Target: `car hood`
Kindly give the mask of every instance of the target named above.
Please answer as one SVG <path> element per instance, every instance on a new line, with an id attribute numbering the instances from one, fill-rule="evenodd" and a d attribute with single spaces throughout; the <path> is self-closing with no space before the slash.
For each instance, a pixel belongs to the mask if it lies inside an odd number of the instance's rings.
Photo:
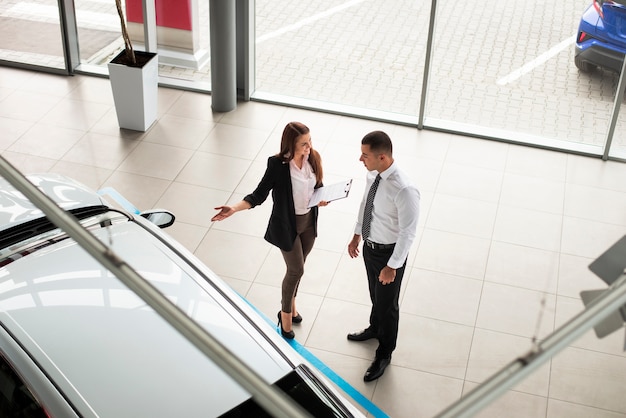
<path id="1" fill-rule="evenodd" d="M 26 176 L 28 180 L 40 189 L 62 208 L 68 211 L 84 207 L 99 206 L 107 204 L 97 193 L 78 182 L 62 175 L 48 173 L 30 175 Z M 20 192 L 15 189 L 6 179 L 0 178 L 0 213 L 0 232 L 20 224 L 44 217 L 43 213 Z"/>
<path id="2" fill-rule="evenodd" d="M 50 245 L 0 268 L 0 319 L 3 325 L 20 340 L 32 357 L 36 360 L 80 411 L 92 410 L 96 416 L 114 417 L 125 416 L 173 416 L 198 417 L 220 415 L 251 396 L 109 272 L 69 238 Z M 151 228 L 131 221 L 96 230 L 94 234 L 112 247 L 113 251 L 191 317 L 268 382 L 273 383 L 293 368 L 267 338 L 262 336 L 250 321 L 196 270 L 182 260 L 176 252 L 157 238 L 157 232 L 149 232 Z M 262 323 L 268 332 L 275 332 L 269 325 Z"/>

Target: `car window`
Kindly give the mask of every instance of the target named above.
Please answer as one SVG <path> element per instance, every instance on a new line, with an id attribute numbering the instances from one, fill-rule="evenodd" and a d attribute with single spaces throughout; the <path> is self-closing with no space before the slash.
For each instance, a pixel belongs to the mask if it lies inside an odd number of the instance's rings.
<path id="1" fill-rule="evenodd" d="M 30 418 L 47 418 L 48 416 L 27 387 L 3 357 L 0 357 L 0 417 Z"/>
<path id="2" fill-rule="evenodd" d="M 314 374 L 310 372 L 306 366 L 301 365 L 295 370 L 294 370 L 276 382 L 273 386 L 278 388 L 309 413 L 316 418 L 347 417 L 352 417 L 351 413 L 341 406 L 340 402 L 335 401 L 329 391 L 315 378 Z M 271 418 L 272 416 L 259 404 L 252 397 L 246 401 L 219 417 L 222 418 L 251 417 L 264 418 Z"/>
<path id="3" fill-rule="evenodd" d="M 616 3 L 621 5 L 626 6 L 626 0 L 601 0 L 598 2 L 602 5 L 605 3 Z"/>

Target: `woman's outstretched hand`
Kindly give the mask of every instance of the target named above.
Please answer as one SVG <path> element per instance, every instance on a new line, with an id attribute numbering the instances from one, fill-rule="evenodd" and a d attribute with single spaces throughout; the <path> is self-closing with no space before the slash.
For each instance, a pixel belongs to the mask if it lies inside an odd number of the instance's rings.
<path id="1" fill-rule="evenodd" d="M 220 206 L 215 208 L 215 210 L 219 210 L 220 212 L 212 217 L 210 221 L 220 221 L 227 218 L 228 217 L 235 213 L 235 211 L 232 207 L 228 206 Z"/>

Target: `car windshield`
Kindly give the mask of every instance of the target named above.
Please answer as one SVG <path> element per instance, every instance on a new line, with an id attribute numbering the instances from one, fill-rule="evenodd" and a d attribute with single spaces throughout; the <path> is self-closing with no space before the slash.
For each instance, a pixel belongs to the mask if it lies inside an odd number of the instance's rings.
<path id="1" fill-rule="evenodd" d="M 69 236 L 47 218 L 41 217 L 15 226 L 3 231 L 0 237 L 0 267 L 6 265 L 27 254 L 32 253 L 53 243 L 65 239 Z M 128 216 L 105 206 L 92 206 L 68 211 L 78 219 L 85 228 L 90 229 L 108 226 L 115 222 L 125 222 L 129 220 Z"/>
<path id="2" fill-rule="evenodd" d="M 8 247 L 15 244 L 32 238 L 57 228 L 57 226 L 46 217 L 42 217 L 20 224 L 18 224 L 2 232 L 0 239 L 0 249 Z M 67 211 L 80 220 L 95 216 L 107 212 L 110 208 L 102 205 L 100 206 L 93 206 L 74 209 Z"/>
<path id="3" fill-rule="evenodd" d="M 353 415 L 342 406 L 340 402 L 336 401 L 320 382 L 316 379 L 314 374 L 310 372 L 306 366 L 300 364 L 300 366 L 276 382 L 273 386 L 278 388 L 313 416 L 317 418 L 334 417 L 352 417 Z M 219 417 L 224 418 L 247 417 L 251 416 L 263 418 L 271 418 L 272 416 L 259 404 L 252 397 L 246 401 Z"/>

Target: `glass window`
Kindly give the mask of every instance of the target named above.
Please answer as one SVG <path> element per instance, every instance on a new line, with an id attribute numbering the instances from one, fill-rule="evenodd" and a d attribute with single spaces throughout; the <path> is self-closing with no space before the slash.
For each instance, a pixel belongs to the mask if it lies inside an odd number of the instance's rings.
<path id="1" fill-rule="evenodd" d="M 265 94 L 280 95 L 285 101 L 297 104 L 311 101 L 322 107 L 349 107 L 362 114 L 381 112 L 397 115 L 410 115 L 415 119 L 417 115 L 423 75 L 426 37 L 430 12 L 429 1 L 368 1 L 280 2 L 272 0 L 256 0 L 256 87 L 255 98 L 263 98 Z"/>
<path id="2" fill-rule="evenodd" d="M 56 0 L 41 0 L 33 2 L 0 1 L 0 59 L 14 62 L 58 69 L 65 69 L 63 45 L 61 33 L 58 4 Z"/>
<path id="3" fill-rule="evenodd" d="M 424 125 L 559 149 L 567 149 L 601 155 L 613 102 L 611 88 L 615 77 L 603 72 L 588 74 L 579 72 L 574 61 L 575 33 L 583 12 L 579 1 L 567 0 L 560 2 L 507 2 L 490 0 L 482 2 L 438 2 L 431 69 L 427 98 Z"/>
<path id="4" fill-rule="evenodd" d="M 25 418 L 47 418 L 48 416 L 26 385 L 3 357 L 0 356 L 0 416 L 4 417 Z"/>

